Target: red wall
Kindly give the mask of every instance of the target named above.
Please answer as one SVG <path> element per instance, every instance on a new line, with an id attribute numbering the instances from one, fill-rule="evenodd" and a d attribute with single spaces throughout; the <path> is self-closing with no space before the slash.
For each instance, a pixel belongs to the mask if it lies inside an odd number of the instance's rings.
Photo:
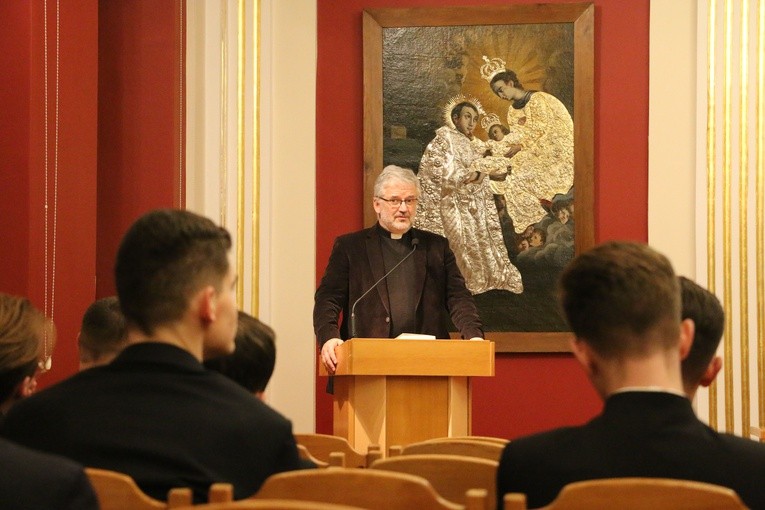
<path id="1" fill-rule="evenodd" d="M 649 0 L 597 0 L 595 14 L 595 195 L 596 241 L 622 238 L 647 241 L 648 60 L 649 22 Z M 362 39 L 361 12 L 366 8 L 523 3 L 538 3 L 533 1 L 467 0 L 346 0 L 342 2 L 318 2 L 317 143 L 317 268 L 324 268 L 336 236 L 362 227 L 363 110 L 362 97 Z M 565 354 L 501 354 L 497 356 L 495 378 L 475 378 L 473 398 L 473 434 L 512 437 L 561 425 L 582 423 L 600 410 L 600 402 L 573 358 Z M 331 401 L 323 390 L 324 381 L 317 381 L 317 432 L 331 433 Z"/>
<path id="2" fill-rule="evenodd" d="M 0 291 L 13 294 L 26 294 L 28 289 L 27 281 L 29 269 L 29 239 L 28 228 L 31 204 L 29 163 L 30 153 L 30 100 L 31 18 L 32 4 L 25 2 L 0 2 L 0 67 L 3 71 L 0 89 L 0 109 L 5 120 L 0 120 L 0 231 L 2 238 L 0 245 L 0 258 L 3 262 L 0 268 Z"/>
<path id="3" fill-rule="evenodd" d="M 182 125 L 182 104 L 178 92 L 181 86 L 181 73 L 185 72 L 180 59 L 180 37 L 184 16 L 180 10 L 185 3 L 181 1 L 132 0 L 100 2 L 99 18 L 98 195 L 98 229 L 97 296 L 114 295 L 113 268 L 114 258 L 123 234 L 136 218 L 148 210 L 161 207 L 182 207 L 184 203 L 180 191 L 185 185 L 183 177 L 183 141 L 180 132 Z"/>
<path id="4" fill-rule="evenodd" d="M 59 332 L 52 371 L 39 380 L 45 386 L 73 374 L 77 368 L 76 338 L 84 309 L 97 297 L 113 293 L 112 267 L 117 244 L 123 232 L 138 215 L 152 208 L 182 206 L 183 122 L 182 99 L 179 95 L 184 70 L 182 64 L 182 0 L 113 2 L 93 0 L 69 0 L 60 3 L 58 82 L 56 77 L 56 2 L 48 2 L 49 212 L 53 209 L 55 85 L 59 85 L 58 187 L 54 321 Z M 0 205 L 0 291 L 29 297 L 42 311 L 45 299 L 45 187 L 44 0 L 0 1 Z M 47 240 L 53 241 L 51 212 Z"/>
<path id="5" fill-rule="evenodd" d="M 97 0 L 77 0 L 61 3 L 58 22 L 55 3 L 49 3 L 47 15 L 48 53 L 48 265 L 49 298 L 58 332 L 52 372 L 42 376 L 40 382 L 44 385 L 60 380 L 74 371 L 77 357 L 75 344 L 81 315 L 94 296 L 95 239 L 96 113 Z M 0 281 L 0 291 L 28 296 L 41 311 L 45 306 L 45 86 L 45 22 L 44 1 L 0 2 L 0 18 L 3 22 L 0 38 L 0 67 L 4 72 L 0 104 L 3 114 L 0 121 L 0 160 L 2 167 L 0 194 L 2 231 Z M 58 60 L 56 49 L 57 23 L 59 47 Z M 58 116 L 58 138 L 56 142 L 56 116 Z"/>

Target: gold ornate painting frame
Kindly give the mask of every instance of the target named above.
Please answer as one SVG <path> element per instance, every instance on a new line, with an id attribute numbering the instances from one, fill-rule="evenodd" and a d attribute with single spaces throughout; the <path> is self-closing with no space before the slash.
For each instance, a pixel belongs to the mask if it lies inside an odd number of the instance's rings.
<path id="1" fill-rule="evenodd" d="M 465 32 L 484 26 L 568 24 L 573 38 L 573 59 L 572 98 L 574 150 L 574 172 L 573 183 L 576 190 L 574 216 L 574 251 L 578 253 L 594 245 L 594 7 L 592 3 L 573 3 L 569 4 L 546 4 L 413 8 L 371 9 L 363 12 L 364 158 L 364 197 L 372 197 L 375 180 L 384 166 L 383 147 L 383 42 L 384 30 L 390 28 L 460 27 Z M 564 331 L 498 331 L 488 328 L 486 337 L 496 342 L 496 352 L 566 352 L 571 334 Z M 377 220 L 370 200 L 365 198 L 364 225 L 372 224 Z"/>

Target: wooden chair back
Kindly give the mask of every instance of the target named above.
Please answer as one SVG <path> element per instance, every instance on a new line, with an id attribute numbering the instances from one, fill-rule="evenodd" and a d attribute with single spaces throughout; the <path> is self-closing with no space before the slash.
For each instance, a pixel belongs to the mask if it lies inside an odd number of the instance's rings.
<path id="1" fill-rule="evenodd" d="M 480 441 L 500 444 L 505 445 L 510 441 L 504 438 L 489 436 L 453 436 L 451 437 L 444 437 L 431 439 L 431 440 L 460 441 L 466 440 L 475 441 Z"/>
<path id="2" fill-rule="evenodd" d="M 264 499 L 260 500 L 248 499 L 225 503 L 211 503 L 179 508 L 176 510 L 366 510 L 361 507 L 318 502 L 296 500 L 292 499 Z"/>
<path id="3" fill-rule="evenodd" d="M 747 508 L 732 489 L 710 484 L 692 481 L 657 478 L 614 478 L 577 482 L 566 485 L 555 500 L 542 510 L 584 510 L 608 508 L 617 508 L 621 510 L 743 510 Z M 520 495 L 506 495 L 504 510 L 526 510 L 525 495 L 523 499 L 523 505 L 519 507 Z"/>
<path id="4" fill-rule="evenodd" d="M 485 508 L 489 510 L 494 510 L 496 506 L 496 475 L 499 461 L 480 458 L 454 455 L 423 454 L 421 455 L 404 455 L 378 460 L 373 463 L 371 468 L 410 474 L 422 477 L 429 481 L 438 494 L 452 502 L 466 505 L 466 494 L 471 489 L 484 489 L 491 497 L 487 500 Z"/>
<path id="5" fill-rule="evenodd" d="M 177 488 L 169 491 L 167 503 L 150 497 L 141 490 L 130 476 L 112 471 L 86 467 L 85 471 L 95 491 L 101 510 L 158 510 L 192 505 L 192 491 L 188 488 Z"/>
<path id="6" fill-rule="evenodd" d="M 409 444 L 400 449 L 401 455 L 426 454 L 434 454 L 457 455 L 482 458 L 491 460 L 498 461 L 504 448 L 504 444 L 473 440 L 469 439 L 435 439 Z M 396 455 L 397 449 L 392 446 L 389 453 L 391 457 Z"/>
<path id="7" fill-rule="evenodd" d="M 355 506 L 372 510 L 463 510 L 463 506 L 452 503 L 442 498 L 424 478 L 407 474 L 368 469 L 330 467 L 326 469 L 294 471 L 276 474 L 268 478 L 255 496 L 255 499 L 297 499 Z"/>
<path id="8" fill-rule="evenodd" d="M 328 467 L 328 462 L 324 462 L 314 457 L 308 450 L 304 445 L 298 443 L 297 446 L 299 456 L 303 459 L 308 460 L 314 463 L 318 468 Z"/>
<path id="9" fill-rule="evenodd" d="M 345 463 L 344 467 L 367 467 L 375 460 L 382 457 L 382 453 L 378 445 L 371 445 L 366 453 L 360 452 L 354 449 L 346 439 L 338 436 L 322 434 L 295 434 L 295 438 L 298 444 L 304 446 L 313 457 L 324 463 L 330 464 L 330 457 L 333 452 L 340 452 L 345 454 Z"/>

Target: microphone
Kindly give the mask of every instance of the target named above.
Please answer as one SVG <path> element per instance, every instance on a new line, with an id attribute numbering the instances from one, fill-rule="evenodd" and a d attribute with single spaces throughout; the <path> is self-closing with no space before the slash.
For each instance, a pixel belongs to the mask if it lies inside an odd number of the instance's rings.
<path id="1" fill-rule="evenodd" d="M 351 338 L 355 338 L 356 336 L 355 308 L 357 304 L 379 284 L 401 265 L 406 260 L 414 253 L 419 243 L 419 238 L 413 237 L 411 241 L 412 250 L 408 253 L 392 268 L 378 280 L 354 302 L 351 308 L 350 322 L 351 330 Z"/>

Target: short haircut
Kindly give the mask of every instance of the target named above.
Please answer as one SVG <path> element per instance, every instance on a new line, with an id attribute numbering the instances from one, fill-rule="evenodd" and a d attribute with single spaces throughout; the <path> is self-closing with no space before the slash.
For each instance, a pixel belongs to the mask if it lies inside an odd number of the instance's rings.
<path id="1" fill-rule="evenodd" d="M 472 109 L 478 114 L 480 113 L 477 107 L 472 103 L 468 101 L 463 101 L 454 106 L 451 111 L 450 116 L 453 122 L 455 117 L 459 117 L 461 114 L 463 109 L 467 107 Z"/>
<path id="2" fill-rule="evenodd" d="M 707 369 L 719 345 L 723 333 L 725 322 L 725 316 L 723 308 L 715 295 L 694 282 L 680 275 L 679 279 L 682 297 L 682 319 L 693 319 L 695 326 L 694 339 L 687 357 L 682 362 L 682 375 L 685 385 L 697 385 Z"/>
<path id="3" fill-rule="evenodd" d="M 4 402 L 10 398 L 20 382 L 34 374 L 39 364 L 41 352 L 41 346 L 45 338 L 46 330 L 51 337 L 54 333 L 52 322 L 46 320 L 43 314 L 33 306 L 29 300 L 25 298 L 0 293 L 0 403 Z"/>
<path id="4" fill-rule="evenodd" d="M 94 301 L 87 309 L 82 318 L 79 339 L 80 356 L 81 360 L 97 362 L 101 357 L 118 353 L 122 350 L 126 342 L 126 322 L 121 310 L 118 299 L 114 295 Z"/>
<path id="5" fill-rule="evenodd" d="M 421 193 L 420 182 L 414 172 L 410 169 L 401 167 L 394 165 L 389 165 L 384 168 L 375 181 L 374 190 L 374 197 L 380 197 L 383 190 L 390 182 L 397 181 L 412 184 L 415 186 L 418 197 Z M 407 197 L 399 197 L 403 199 Z"/>
<path id="6" fill-rule="evenodd" d="M 233 353 L 225 356 L 214 358 L 204 361 L 204 365 L 208 368 L 221 373 L 234 381 L 252 393 L 264 391 L 273 373 L 276 358 L 275 335 L 273 329 L 259 320 L 239 310 L 238 319 L 238 326 L 235 341 L 235 349 Z"/>
<path id="7" fill-rule="evenodd" d="M 680 299 L 679 282 L 668 259 L 644 243 L 611 241 L 598 246 L 577 256 L 562 273 L 559 287 L 561 304 L 569 325 L 577 337 L 589 344 L 594 351 L 607 358 L 648 354 L 659 349 L 666 350 L 676 344 L 679 338 L 680 316 Z"/>
<path id="8" fill-rule="evenodd" d="M 181 319 L 193 294 L 209 284 L 219 289 L 229 268 L 228 251 L 232 245 L 228 232 L 208 219 L 189 211 L 169 209 L 160 209 L 144 214 L 129 229 L 122 240 L 116 257 L 115 278 L 118 298 L 124 315 L 129 325 L 133 325 L 148 335 L 152 334 L 157 326 Z"/>

